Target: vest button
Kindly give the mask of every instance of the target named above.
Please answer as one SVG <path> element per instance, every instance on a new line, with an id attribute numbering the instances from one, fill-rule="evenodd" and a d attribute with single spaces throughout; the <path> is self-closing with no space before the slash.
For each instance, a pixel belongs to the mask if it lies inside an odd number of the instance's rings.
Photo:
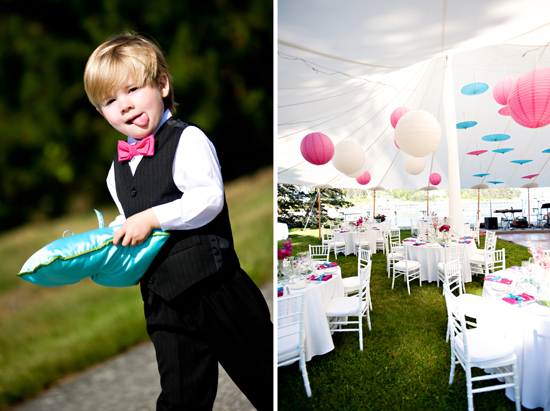
<path id="1" fill-rule="evenodd" d="M 137 195 L 137 191 L 134 189 L 132 189 L 130 193 L 132 197 L 135 197 Z"/>
<path id="2" fill-rule="evenodd" d="M 153 284 L 154 282 L 154 277 L 150 277 L 149 280 L 149 284 Z"/>

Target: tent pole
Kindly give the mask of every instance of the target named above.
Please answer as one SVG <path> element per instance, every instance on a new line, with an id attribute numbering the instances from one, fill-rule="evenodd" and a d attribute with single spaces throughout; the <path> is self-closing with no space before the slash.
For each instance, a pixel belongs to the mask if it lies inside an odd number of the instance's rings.
<path id="1" fill-rule="evenodd" d="M 531 211 L 530 204 L 530 200 L 529 187 L 528 190 L 528 221 L 529 227 L 528 225 L 529 229 L 531 227 L 530 220 Z"/>
<path id="2" fill-rule="evenodd" d="M 478 204 L 477 217 L 477 221 L 479 221 L 480 207 L 480 189 L 478 189 Z"/>
<path id="3" fill-rule="evenodd" d="M 376 196 L 376 190 L 373 191 L 374 195 L 373 211 L 373 219 L 376 215 L 375 212 Z"/>
<path id="4" fill-rule="evenodd" d="M 449 216 L 455 226 L 455 230 L 461 237 L 464 233 L 464 221 L 462 208 L 460 175 L 458 149 L 456 121 L 456 114 L 454 92 L 452 61 L 452 54 L 445 57 L 444 86 L 443 108 L 444 113 L 445 133 L 447 141 L 448 159 L 449 200 Z"/>
<path id="5" fill-rule="evenodd" d="M 425 191 L 427 192 L 427 215 L 429 215 L 429 191 Z"/>
<path id="6" fill-rule="evenodd" d="M 323 238 L 322 237 L 321 226 L 321 207 L 320 192 L 320 188 L 318 188 L 318 199 L 319 217 L 319 239 Z"/>

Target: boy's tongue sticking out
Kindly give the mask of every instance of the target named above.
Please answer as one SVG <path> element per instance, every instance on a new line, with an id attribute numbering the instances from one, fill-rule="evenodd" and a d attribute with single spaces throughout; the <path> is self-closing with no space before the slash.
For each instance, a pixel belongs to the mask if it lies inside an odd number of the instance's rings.
<path id="1" fill-rule="evenodd" d="M 129 124 L 133 124 L 140 127 L 148 125 L 149 119 L 146 113 L 142 113 L 142 114 L 128 121 Z"/>

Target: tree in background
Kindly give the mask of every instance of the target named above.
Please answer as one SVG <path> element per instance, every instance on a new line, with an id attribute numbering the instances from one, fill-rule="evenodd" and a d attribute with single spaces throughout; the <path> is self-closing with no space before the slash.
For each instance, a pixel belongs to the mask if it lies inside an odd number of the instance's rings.
<path id="1" fill-rule="evenodd" d="M 175 97 L 179 105 L 177 115 L 200 126 L 216 146 L 225 181 L 272 164 L 273 106 L 272 2 L 261 0 L 195 2 L 124 0 L 85 1 L 79 0 L 41 0 L 33 3 L 3 0 L 0 18 L 0 129 L 3 142 L 0 158 L 1 185 L 0 231 L 30 220 L 60 215 L 68 211 L 91 210 L 112 201 L 104 182 L 115 152 L 117 139 L 124 138 L 105 122 L 87 100 L 82 81 L 85 64 L 92 51 L 109 37 L 130 29 L 156 41 L 165 54 L 174 81 Z"/>
<path id="2" fill-rule="evenodd" d="M 278 208 L 278 222 L 282 222 L 287 224 L 289 228 L 304 227 L 307 223 L 309 227 L 318 227 L 319 215 L 317 189 L 288 184 L 277 184 L 278 192 L 277 200 Z M 323 226 L 327 226 L 331 223 L 339 222 L 338 218 L 329 218 L 327 205 L 337 209 L 350 207 L 354 204 L 345 200 L 346 190 L 333 188 L 331 189 L 321 189 L 321 222 Z"/>

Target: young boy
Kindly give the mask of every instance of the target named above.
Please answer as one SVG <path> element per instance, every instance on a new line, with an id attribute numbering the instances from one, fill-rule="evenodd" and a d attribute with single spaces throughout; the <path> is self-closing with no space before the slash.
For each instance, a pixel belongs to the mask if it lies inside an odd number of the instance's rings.
<path id="1" fill-rule="evenodd" d="M 171 78 L 164 58 L 158 47 L 143 37 L 130 34 L 125 34 L 110 39 L 96 49 L 89 59 L 84 74 L 85 89 L 89 99 L 103 117 L 118 131 L 127 137 L 128 142 L 118 141 L 118 151 L 107 177 L 108 187 L 121 214 L 112 224 L 123 224 L 115 233 L 113 243 L 118 246 L 131 246 L 142 243 L 154 228 L 169 230 L 172 234 L 140 282 L 148 333 L 155 347 L 161 380 L 162 391 L 157 401 L 157 410 L 211 410 L 216 395 L 218 376 L 218 361 L 257 409 L 270 411 L 273 407 L 273 328 L 267 306 L 259 290 L 240 266 L 234 248 L 220 168 L 214 147 L 199 127 L 172 117 L 175 105 Z"/>

